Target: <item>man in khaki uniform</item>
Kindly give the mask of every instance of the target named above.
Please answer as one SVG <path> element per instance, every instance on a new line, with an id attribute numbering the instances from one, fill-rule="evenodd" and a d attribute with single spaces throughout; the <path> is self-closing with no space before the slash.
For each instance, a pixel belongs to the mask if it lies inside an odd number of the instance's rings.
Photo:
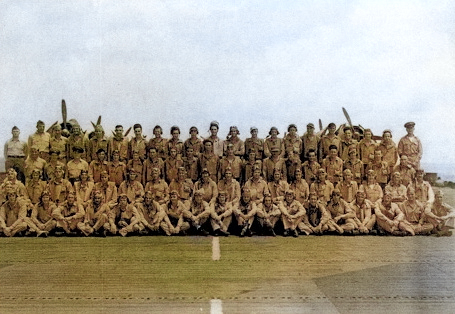
<path id="1" fill-rule="evenodd" d="M 118 191 L 116 186 L 114 182 L 110 181 L 109 180 L 109 175 L 106 170 L 101 173 L 101 181 L 95 184 L 94 189 L 94 190 L 102 192 L 104 204 L 105 203 L 111 205 L 117 201 L 118 195 Z"/>
<path id="2" fill-rule="evenodd" d="M 190 136 L 186 141 L 185 139 L 184 146 L 183 154 L 184 156 L 186 152 L 189 147 L 193 148 L 193 153 L 198 157 L 202 152 L 203 144 L 202 146 L 202 141 L 198 136 L 198 128 L 194 126 L 192 126 L 189 131 Z"/>
<path id="3" fill-rule="evenodd" d="M 311 193 L 310 192 L 309 201 L 306 207 L 306 217 L 303 221 L 310 230 L 310 233 L 318 234 L 322 234 L 329 229 L 328 223 L 330 218 L 330 214 L 326 211 L 325 205 L 318 201 L 319 200 L 315 192 Z"/>
<path id="4" fill-rule="evenodd" d="M 209 234 L 207 230 L 205 225 L 209 218 L 211 214 L 210 205 L 205 201 L 203 199 L 204 189 L 200 189 L 195 191 L 189 209 L 184 211 L 184 217 L 190 224 L 194 229 L 197 235 L 198 234 L 206 236 Z"/>
<path id="5" fill-rule="evenodd" d="M 399 234 L 398 232 L 400 231 L 415 235 L 414 229 L 410 227 L 409 223 L 403 222 L 404 218 L 404 214 L 396 203 L 392 203 L 392 195 L 389 193 L 385 193 L 381 203 L 378 203 L 375 208 L 375 212 L 377 219 L 377 223 L 380 228 L 385 231 L 391 234 Z"/>
<path id="6" fill-rule="evenodd" d="M 439 190 L 435 194 L 435 198 L 434 203 L 431 204 L 431 207 L 427 207 L 425 211 L 426 220 L 432 224 L 434 228 L 433 231 L 439 236 L 443 235 L 450 236 L 452 235 L 452 231 L 448 229 L 453 229 L 455 226 L 455 211 L 452 207 L 445 203 L 443 203 L 443 192 Z"/>
<path id="7" fill-rule="evenodd" d="M 147 143 L 145 140 L 145 136 L 142 135 L 142 128 L 141 124 L 134 124 L 133 129 L 134 133 L 134 137 L 129 141 L 128 148 L 128 158 L 130 161 L 133 157 L 133 152 L 137 152 L 141 161 L 145 160 L 147 151 Z"/>
<path id="8" fill-rule="evenodd" d="M 336 130 L 336 126 L 334 123 L 330 123 L 327 128 L 328 132 L 330 132 L 326 135 L 323 135 L 320 141 L 319 148 L 319 162 L 320 162 L 329 155 L 330 147 L 332 145 L 336 146 L 336 147 L 338 154 L 340 154 L 341 148 L 341 139 L 335 134 Z"/>
<path id="9" fill-rule="evenodd" d="M 108 148 L 109 146 L 108 157 L 111 159 L 114 151 L 118 151 L 119 155 L 119 160 L 122 162 L 126 163 L 128 158 L 128 138 L 124 136 L 123 131 L 123 126 L 121 125 L 116 125 L 115 128 L 114 136 L 109 139 L 109 143 Z"/>
<path id="10" fill-rule="evenodd" d="M 170 201 L 164 206 L 166 210 L 166 214 L 169 219 L 169 232 L 173 234 L 177 234 L 186 235 L 188 230 L 191 228 L 190 223 L 185 220 L 185 211 L 187 210 L 184 205 L 179 199 L 179 196 L 177 191 L 174 190 L 170 192 Z"/>
<path id="11" fill-rule="evenodd" d="M 222 179 L 227 168 L 229 167 L 231 170 L 232 175 L 235 180 L 240 181 L 241 174 L 242 170 L 242 165 L 243 163 L 239 156 L 234 155 L 234 146 L 232 143 L 228 143 L 226 149 L 226 156 L 222 157 L 220 161 L 220 165 L 218 175 L 218 180 Z"/>
<path id="12" fill-rule="evenodd" d="M 409 159 L 410 164 L 416 169 L 420 169 L 420 160 L 422 156 L 423 152 L 422 145 L 419 139 L 414 135 L 414 131 L 415 123 L 413 122 L 407 122 L 404 126 L 407 132 L 407 135 L 401 138 L 398 144 L 398 156 L 406 155 Z"/>
<path id="13" fill-rule="evenodd" d="M 379 150 L 382 152 L 383 160 L 388 163 L 390 173 L 393 173 L 393 169 L 397 163 L 399 158 L 396 144 L 393 142 L 392 137 L 392 132 L 389 130 L 384 130 L 383 132 L 382 139 L 378 147 L 378 151 Z"/>
<path id="14" fill-rule="evenodd" d="M 14 168 L 18 174 L 19 178 L 23 184 L 25 182 L 25 173 L 24 175 L 25 160 L 28 155 L 28 147 L 27 143 L 19 139 L 20 131 L 18 127 L 14 126 L 12 129 L 12 138 L 5 143 L 4 150 L 5 165 L 5 169 Z"/>
<path id="15" fill-rule="evenodd" d="M 363 162 L 359 159 L 357 157 L 357 151 L 354 147 L 354 149 L 350 149 L 348 153 L 349 158 L 344 162 L 343 168 L 345 169 L 349 169 L 353 175 L 354 181 L 355 179 L 358 185 L 362 184 L 362 180 L 364 179 L 364 172 L 365 168 Z"/>
<path id="16" fill-rule="evenodd" d="M 219 162 L 219 157 L 214 153 L 213 148 L 213 144 L 211 140 L 207 139 L 203 141 L 204 148 L 204 152 L 200 155 L 199 162 L 199 169 L 204 169 L 204 168 L 208 170 L 210 178 L 215 182 L 217 182 L 218 178 L 218 173 L 220 165 Z"/>
<path id="17" fill-rule="evenodd" d="M 383 189 L 389 180 L 389 170 L 388 163 L 382 160 L 382 152 L 379 150 L 375 150 L 374 155 L 374 160 L 367 165 L 366 171 L 373 170 L 375 171 L 376 176 L 376 180 Z"/>
<path id="18" fill-rule="evenodd" d="M 212 151 L 215 155 L 219 157 L 223 156 L 224 141 L 220 139 L 217 135 L 217 134 L 219 130 L 219 123 L 216 121 L 212 121 L 210 124 L 209 130 L 211 134 L 208 138 L 204 139 L 211 141 L 213 149 L 213 151 Z"/>
<path id="19" fill-rule="evenodd" d="M 335 184 L 335 178 L 334 178 L 336 173 L 341 173 L 343 170 L 343 160 L 339 157 L 338 156 L 338 151 L 337 146 L 333 145 L 332 144 L 329 148 L 329 152 L 327 157 L 323 160 L 321 165 L 324 170 L 326 171 L 327 175 L 327 179 L 334 184 Z"/>
<path id="20" fill-rule="evenodd" d="M 186 170 L 183 166 L 178 168 L 177 179 L 178 180 L 174 180 L 169 184 L 169 188 L 172 192 L 172 190 L 176 190 L 179 194 L 180 199 L 185 205 L 188 208 L 190 204 L 193 193 L 194 184 L 193 183 L 187 176 Z"/>
<path id="21" fill-rule="evenodd" d="M 352 202 L 355 198 L 358 188 L 357 182 L 353 180 L 353 178 L 351 170 L 347 169 L 346 168 L 343 172 L 343 180 L 334 187 L 340 190 L 342 198 L 348 203 Z"/>
<path id="22" fill-rule="evenodd" d="M 157 156 L 158 157 L 162 159 L 166 158 L 168 154 L 167 147 L 167 139 L 166 139 L 162 137 L 163 132 L 161 126 L 157 125 L 156 125 L 153 130 L 154 138 L 150 139 L 148 143 L 148 149 L 149 151 L 152 147 L 156 150 Z"/>
<path id="23" fill-rule="evenodd" d="M 233 210 L 232 207 L 233 207 L 231 202 L 228 202 L 226 196 L 227 196 L 225 191 L 219 191 L 219 193 L 216 201 L 212 208 L 210 216 L 210 221 L 214 236 L 228 236 L 229 234 L 228 230 L 232 220 L 232 214 Z"/>
<path id="24" fill-rule="evenodd" d="M 428 181 L 424 181 L 424 170 L 420 169 L 416 171 L 415 179 L 409 184 L 414 188 L 415 191 L 417 200 L 418 200 L 423 203 L 426 208 L 431 206 L 433 203 L 435 199 L 435 195 L 433 190 L 429 182 Z"/>
<path id="25" fill-rule="evenodd" d="M 50 135 L 49 133 L 45 131 L 45 124 L 43 121 L 39 120 L 36 125 L 37 131 L 33 134 L 29 136 L 28 142 L 28 146 L 30 147 L 35 146 L 40 153 L 40 155 L 39 156 L 46 161 L 50 160 L 49 159 L 48 152 L 49 154 L 50 142 Z"/>
<path id="26" fill-rule="evenodd" d="M 87 237 L 95 232 L 96 232 L 108 222 L 108 212 L 110 211 L 110 207 L 106 204 L 103 203 L 103 194 L 99 191 L 94 191 L 92 199 L 88 201 L 85 210 L 85 214 L 83 222 L 78 223 L 77 226 Z"/>
<path id="27" fill-rule="evenodd" d="M 414 190 L 412 187 L 408 187 L 407 192 L 407 200 L 398 205 L 400 208 L 404 215 L 404 219 L 407 220 L 402 222 L 409 226 L 414 230 L 415 234 L 430 234 L 434 227 L 431 223 L 426 220 L 425 210 L 422 203 L 416 199 Z"/>
<path id="28" fill-rule="evenodd" d="M 157 167 L 160 171 L 160 178 L 164 178 L 164 172 L 165 164 L 162 158 L 160 158 L 157 151 L 155 147 L 151 147 L 149 150 L 148 158 L 144 161 L 143 166 L 143 175 L 142 181 L 145 184 L 152 180 L 152 169 Z"/>
<path id="29" fill-rule="evenodd" d="M 406 155 L 402 155 L 404 156 L 401 156 L 399 165 L 395 166 L 395 167 L 392 172 L 400 172 L 403 185 L 407 186 L 412 182 L 415 180 L 415 175 L 416 171 L 409 162 L 408 158 Z"/>
<path id="30" fill-rule="evenodd" d="M 353 139 L 353 133 L 351 128 L 346 126 L 343 130 L 344 134 L 344 138 L 341 141 L 341 151 L 340 156 L 344 163 L 349 157 L 349 151 L 353 150 L 353 149 L 357 151 L 358 154 L 359 150 L 359 144 L 357 140 Z"/>
<path id="31" fill-rule="evenodd" d="M 96 161 L 99 150 L 102 149 L 105 153 L 105 154 L 110 151 L 109 142 L 109 141 L 105 135 L 104 128 L 100 125 L 96 125 L 94 134 L 95 134 L 89 141 L 88 149 L 87 154 L 87 162 L 90 163 L 95 159 Z"/>
<path id="32" fill-rule="evenodd" d="M 34 207 L 32 211 L 30 219 L 38 228 L 38 230 L 48 233 L 53 230 L 57 226 L 57 222 L 52 215 L 56 207 L 55 203 L 51 200 L 49 191 L 44 191 L 41 196 L 39 201 Z"/>
<path id="33" fill-rule="evenodd" d="M 166 204 L 169 200 L 169 189 L 168 184 L 163 180 L 165 179 L 160 179 L 160 170 L 157 168 L 153 168 L 152 171 L 151 176 L 152 176 L 150 181 L 146 184 L 145 188 L 145 192 L 149 191 L 153 194 L 153 199 L 159 203 L 161 205 Z"/>
<path id="34" fill-rule="evenodd" d="M 394 174 L 393 172 L 392 178 L 389 183 L 384 189 L 384 192 L 389 192 L 392 196 L 392 202 L 396 203 L 400 203 L 405 201 L 407 197 L 407 191 L 406 186 L 404 186 L 401 182 L 401 175 L 399 172 L 395 172 Z"/>
<path id="35" fill-rule="evenodd" d="M 25 230 L 30 226 L 31 229 L 33 225 L 27 215 L 27 208 L 26 203 L 22 200 L 18 199 L 16 192 L 12 191 L 8 191 L 6 194 L 6 200 L 0 208 L 0 232 L 6 236 L 11 237 Z M 30 231 L 37 231 L 39 236 L 42 232 L 36 227 Z"/>
<path id="36" fill-rule="evenodd" d="M 76 158 L 74 153 L 80 152 L 79 158 L 86 160 L 87 158 L 87 151 L 89 147 L 89 140 L 82 131 L 78 124 L 74 124 L 71 130 L 71 134 L 67 142 L 66 154 L 68 159 L 68 162 Z M 79 148 L 75 151 L 74 148 Z"/>
<path id="37" fill-rule="evenodd" d="M 299 228 L 301 232 L 308 235 L 312 232 L 308 226 L 308 221 L 304 219 L 306 219 L 306 212 L 302 204 L 295 199 L 295 194 L 293 190 L 287 190 L 285 196 L 284 202 L 280 203 L 279 206 L 281 210 L 281 217 L 285 230 L 283 236 L 287 236 L 291 235 L 294 237 L 298 237 L 299 235 L 297 228 Z"/>
<path id="38" fill-rule="evenodd" d="M 259 160 L 263 160 L 264 150 L 264 140 L 257 137 L 258 131 L 259 130 L 255 127 L 251 127 L 250 130 L 251 137 L 246 139 L 245 142 L 245 151 L 246 155 L 244 157 L 246 160 L 248 157 L 247 153 L 248 155 L 253 149 L 255 152 L 255 158 Z"/>
<path id="39" fill-rule="evenodd" d="M 310 186 L 310 193 L 315 192 L 318 197 L 318 200 L 322 202 L 323 204 L 327 204 L 330 200 L 331 195 L 334 189 L 334 185 L 328 180 L 326 178 L 326 173 L 324 169 L 320 168 L 318 171 L 318 175 L 317 180 L 313 182 Z"/>
<path id="40" fill-rule="evenodd" d="M 142 217 L 141 222 L 147 228 L 154 233 L 160 233 L 160 227 L 164 234 L 169 235 L 173 234 L 174 229 L 164 208 L 165 208 L 169 205 L 165 205 L 161 206 L 160 204 L 153 200 L 153 193 L 149 191 L 145 193 L 144 198 L 142 202 L 137 202 L 135 206 L 136 206 L 138 210 Z M 173 198 L 173 194 L 171 191 L 171 195 L 169 204 L 171 204 Z"/>
<path id="41" fill-rule="evenodd" d="M 369 129 L 365 129 L 364 132 L 364 138 L 359 142 L 358 149 L 359 157 L 363 164 L 367 165 L 374 160 L 374 152 L 378 149 L 377 146 L 376 142 L 372 139 L 372 131 Z"/>
<path id="42" fill-rule="evenodd" d="M 235 126 L 230 126 L 230 131 L 228 135 L 226 140 L 224 141 L 223 152 L 224 155 L 227 155 L 227 149 L 229 144 L 233 144 L 233 151 L 235 156 L 239 157 L 239 158 L 244 156 L 245 154 L 245 148 L 244 143 L 239 137 L 240 133 L 237 127 Z"/>
<path id="43" fill-rule="evenodd" d="M 57 166 L 55 173 L 55 177 L 49 182 L 48 187 L 50 194 L 50 199 L 58 205 L 66 200 L 69 193 L 74 191 L 73 187 L 68 180 L 63 178 L 63 174 L 64 174 L 62 166 Z"/>
<path id="44" fill-rule="evenodd" d="M 232 173 L 231 167 L 227 167 L 225 171 L 224 178 L 217 183 L 218 191 L 224 191 L 226 202 L 228 202 L 232 204 L 233 207 L 238 206 L 240 199 L 241 194 L 241 190 L 239 182 L 233 178 Z"/>
<path id="45" fill-rule="evenodd" d="M 47 163 L 44 159 L 38 156 L 40 156 L 39 150 L 37 146 L 33 146 L 31 147 L 30 148 L 30 155 L 25 161 L 24 173 L 26 178 L 26 182 L 30 179 L 31 175 L 33 169 L 39 169 L 43 174 Z M 48 152 L 47 150 L 46 156 L 48 157 Z"/>
<path id="46" fill-rule="evenodd" d="M 273 180 L 273 175 L 274 169 L 281 169 L 281 170 L 283 174 L 287 174 L 285 159 L 280 156 L 280 149 L 277 147 L 273 147 L 271 150 L 271 156 L 263 161 L 263 178 L 268 182 L 272 182 Z"/>
<path id="47" fill-rule="evenodd" d="M 327 223 L 328 227 L 328 230 L 337 232 L 342 235 L 345 232 L 350 232 L 356 229 L 356 223 L 354 222 L 355 214 L 347 202 L 342 199 L 340 190 L 334 189 L 331 195 L 331 198 L 326 207 L 327 211 L 330 215 L 330 217 Z"/>
<path id="48" fill-rule="evenodd" d="M 301 138 L 298 136 L 297 131 L 297 126 L 294 124 L 290 124 L 288 127 L 288 134 L 283 138 L 284 142 L 285 152 L 289 157 L 289 153 L 291 152 L 296 155 L 300 156 L 302 152 L 303 146 Z"/>
<path id="49" fill-rule="evenodd" d="M 251 228 L 257 215 L 257 208 L 256 203 L 252 200 L 250 190 L 244 186 L 242 193 L 241 199 L 239 203 L 239 206 L 233 209 L 233 213 L 237 221 L 238 226 L 241 227 L 240 237 L 248 236 L 252 236 Z"/>
<path id="50" fill-rule="evenodd" d="M 52 213 L 52 217 L 56 220 L 56 228 L 62 228 L 67 234 L 71 234 L 75 232 L 79 223 L 83 221 L 85 215 L 85 211 L 82 205 L 78 203 L 76 199 L 76 194 L 73 192 L 68 193 L 66 201 L 60 204 L 54 209 Z"/>
<path id="51" fill-rule="evenodd" d="M 57 124 L 52 128 L 52 132 L 50 140 L 50 146 L 49 151 L 53 150 L 59 152 L 58 156 L 58 160 L 61 162 L 66 164 L 67 160 L 66 151 L 66 149 L 68 138 L 62 136 L 62 128 L 61 126 Z"/>
<path id="52" fill-rule="evenodd" d="M 74 184 L 74 182 L 78 181 L 83 170 L 87 172 L 87 174 L 89 170 L 89 166 L 87 162 L 81 158 L 82 154 L 84 153 L 84 149 L 80 147 L 74 147 L 72 149 L 73 151 L 73 155 L 74 159 L 70 160 L 67 164 L 66 168 L 67 172 L 67 176 L 66 176 L 70 182 Z"/>
<path id="53" fill-rule="evenodd" d="M 302 153 L 301 160 L 305 162 L 306 161 L 308 160 L 308 155 L 311 149 L 312 150 L 317 153 L 319 147 L 320 137 L 313 132 L 315 128 L 313 123 L 308 123 L 307 126 L 307 132 L 301 137 L 302 143 Z M 317 157 L 316 155 L 316 159 L 317 161 Z"/>
<path id="54" fill-rule="evenodd" d="M 355 214 L 354 220 L 357 226 L 357 228 L 360 232 L 365 234 L 372 233 L 374 226 L 376 222 L 376 216 L 373 211 L 374 207 L 372 203 L 366 200 L 364 190 L 358 190 L 356 194 L 356 199 L 349 204 Z"/>
<path id="55" fill-rule="evenodd" d="M 259 167 L 255 167 L 253 171 L 253 176 L 245 183 L 244 188 L 249 190 L 251 200 L 257 205 L 263 202 L 264 195 L 266 194 L 270 194 L 267 183 L 261 176 L 261 170 Z"/>
<path id="56" fill-rule="evenodd" d="M 284 141 L 283 139 L 277 137 L 280 133 L 276 127 L 271 127 L 269 134 L 265 140 L 264 143 L 264 156 L 269 159 L 272 155 L 272 149 L 274 148 L 278 148 L 278 155 L 282 157 L 283 157 L 285 152 Z"/>
<path id="57" fill-rule="evenodd" d="M 317 161 L 317 155 L 315 150 L 311 149 L 308 151 L 306 160 L 307 159 L 302 165 L 302 169 L 304 176 L 305 179 L 310 186 L 316 179 L 317 181 L 318 172 L 321 167 L 321 166 Z"/>
<path id="58" fill-rule="evenodd" d="M 262 230 L 264 234 L 269 234 L 272 236 L 277 236 L 274 229 L 276 224 L 281 217 L 281 211 L 277 204 L 273 203 L 271 194 L 266 194 L 264 197 L 264 201 L 257 206 L 257 216 Z"/>

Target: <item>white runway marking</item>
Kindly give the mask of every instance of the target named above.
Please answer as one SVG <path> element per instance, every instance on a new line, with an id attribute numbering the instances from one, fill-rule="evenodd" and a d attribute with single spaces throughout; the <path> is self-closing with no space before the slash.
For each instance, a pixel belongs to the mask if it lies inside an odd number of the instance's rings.
<path id="1" fill-rule="evenodd" d="M 219 260 L 220 260 L 220 251 L 219 238 L 217 237 L 213 237 L 212 240 L 212 260 L 216 261 Z"/>
<path id="2" fill-rule="evenodd" d="M 223 314 L 222 307 L 222 300 L 218 299 L 213 299 L 211 300 L 210 301 L 210 314 Z"/>

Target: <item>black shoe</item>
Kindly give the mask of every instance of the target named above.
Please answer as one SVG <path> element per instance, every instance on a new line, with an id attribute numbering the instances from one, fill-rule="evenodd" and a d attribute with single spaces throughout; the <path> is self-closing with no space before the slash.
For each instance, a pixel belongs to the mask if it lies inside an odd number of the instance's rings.
<path id="1" fill-rule="evenodd" d="M 199 228 L 199 233 L 203 236 L 208 236 L 209 234 L 209 232 L 208 232 L 204 229 L 203 228 Z"/>
<path id="2" fill-rule="evenodd" d="M 217 235 L 220 236 L 229 236 L 230 234 L 230 233 L 226 231 L 226 232 L 220 229 L 217 230 Z"/>
<path id="3" fill-rule="evenodd" d="M 296 238 L 297 237 L 299 236 L 298 231 L 296 230 L 294 230 L 292 236 Z"/>
<path id="4" fill-rule="evenodd" d="M 289 229 L 286 229 L 283 234 L 283 237 L 285 237 L 289 236 Z"/>
<path id="5" fill-rule="evenodd" d="M 244 237 L 246 235 L 248 228 L 246 225 L 245 228 L 244 226 L 240 234 L 240 237 Z"/>

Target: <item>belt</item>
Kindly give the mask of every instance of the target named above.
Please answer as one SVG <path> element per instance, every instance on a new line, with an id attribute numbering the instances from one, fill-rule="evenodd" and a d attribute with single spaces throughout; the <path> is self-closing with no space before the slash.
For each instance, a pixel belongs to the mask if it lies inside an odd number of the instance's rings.
<path id="1" fill-rule="evenodd" d="M 25 158 L 25 156 L 6 156 L 9 158 Z"/>

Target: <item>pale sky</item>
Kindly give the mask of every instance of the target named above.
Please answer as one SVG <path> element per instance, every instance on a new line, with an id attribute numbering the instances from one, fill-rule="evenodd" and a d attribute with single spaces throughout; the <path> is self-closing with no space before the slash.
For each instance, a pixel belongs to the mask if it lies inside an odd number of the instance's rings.
<path id="1" fill-rule="evenodd" d="M 110 1 L 40 1 L 2 0 L 0 6 L 0 138 L 8 140 L 13 125 L 20 127 L 22 140 L 35 130 L 36 121 L 40 119 L 49 125 L 61 118 L 61 98 L 67 101 L 69 118 L 76 118 L 85 130 L 92 130 L 90 122 L 102 115 L 102 123 L 109 136 L 116 124 L 123 124 L 126 129 L 134 123 L 141 123 L 149 139 L 155 125 L 160 124 L 168 138 L 171 125 L 180 125 L 183 140 L 187 138 L 189 128 L 194 124 L 205 137 L 211 120 L 220 121 L 220 136 L 226 137 L 230 125 L 238 125 L 242 138 L 249 136 L 249 127 L 258 126 L 260 137 L 265 137 L 271 126 L 277 126 L 282 136 L 290 122 L 297 124 L 301 136 L 308 122 L 346 123 L 341 108 L 347 108 L 354 123 L 371 128 L 375 134 L 381 134 L 384 129 L 391 129 L 396 143 L 405 133 L 404 122 L 416 121 L 415 134 L 421 139 L 424 147 L 423 165 L 438 162 L 453 166 L 450 174 L 455 174 L 455 140 L 452 123 L 455 119 L 455 1 L 384 1 L 231 1 Z"/>

